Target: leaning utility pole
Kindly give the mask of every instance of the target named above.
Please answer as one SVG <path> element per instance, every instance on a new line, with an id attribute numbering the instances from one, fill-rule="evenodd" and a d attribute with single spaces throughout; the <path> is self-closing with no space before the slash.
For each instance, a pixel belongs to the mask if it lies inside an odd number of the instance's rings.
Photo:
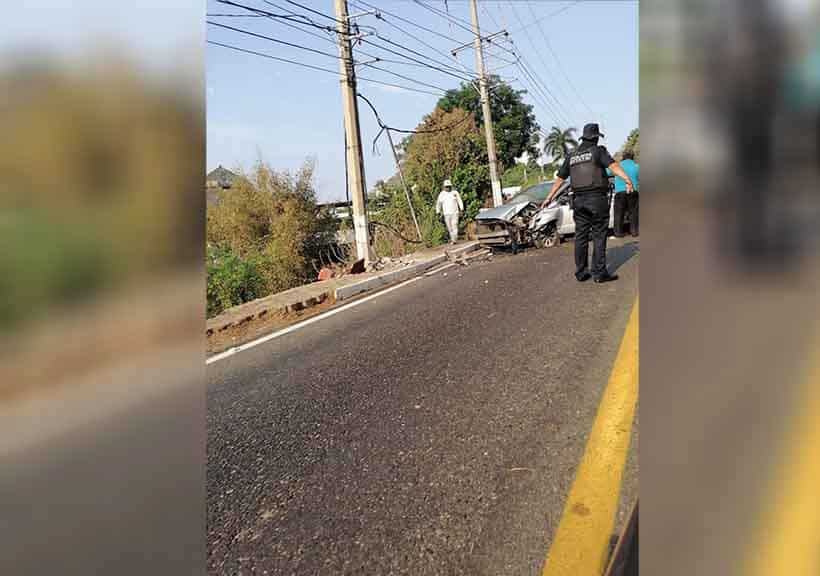
<path id="1" fill-rule="evenodd" d="M 368 224 L 366 209 L 366 195 L 363 157 L 359 124 L 356 81 L 351 42 L 347 0 L 335 0 L 335 7 L 340 54 L 341 86 L 343 102 L 347 147 L 346 151 L 348 168 L 347 177 L 352 200 L 353 218 L 357 257 L 364 260 L 366 265 L 371 261 Z"/>
<path id="2" fill-rule="evenodd" d="M 488 154 L 490 174 L 494 206 L 500 206 L 503 202 L 501 187 L 498 171 L 496 150 L 487 81 L 484 66 L 482 40 L 479 28 L 477 6 L 476 0 L 470 0 L 472 24 L 475 37 L 474 41 L 476 56 L 476 64 L 479 76 L 480 95 L 484 120 Z"/>

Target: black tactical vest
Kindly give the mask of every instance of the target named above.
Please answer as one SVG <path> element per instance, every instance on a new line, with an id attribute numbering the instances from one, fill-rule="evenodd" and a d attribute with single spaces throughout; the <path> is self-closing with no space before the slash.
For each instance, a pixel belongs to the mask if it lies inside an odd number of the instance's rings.
<path id="1" fill-rule="evenodd" d="M 602 168 L 596 160 L 594 155 L 595 147 L 591 146 L 582 150 L 578 148 L 570 154 L 570 171 L 571 185 L 574 192 L 584 192 L 596 190 L 606 190 L 608 186 L 608 180 Z"/>

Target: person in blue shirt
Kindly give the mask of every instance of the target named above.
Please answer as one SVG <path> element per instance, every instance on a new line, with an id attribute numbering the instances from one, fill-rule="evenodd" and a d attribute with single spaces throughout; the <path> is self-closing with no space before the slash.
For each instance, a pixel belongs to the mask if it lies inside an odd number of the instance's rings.
<path id="1" fill-rule="evenodd" d="M 621 237 L 625 236 L 624 223 L 628 213 L 631 235 L 635 237 L 639 235 L 639 166 L 635 161 L 633 151 L 626 151 L 621 155 L 622 159 L 619 163 L 621 167 L 631 179 L 634 187 L 634 192 L 628 193 L 625 181 L 620 177 L 616 175 L 615 180 L 613 215 L 615 237 Z M 609 175 L 612 176 L 612 171 L 608 170 Z"/>

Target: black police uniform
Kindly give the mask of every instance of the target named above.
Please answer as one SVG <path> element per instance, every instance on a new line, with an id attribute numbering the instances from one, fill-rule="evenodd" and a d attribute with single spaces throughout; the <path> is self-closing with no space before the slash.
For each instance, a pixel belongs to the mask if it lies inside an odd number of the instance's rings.
<path id="1" fill-rule="evenodd" d="M 593 244 L 592 276 L 597 279 L 609 277 L 606 265 L 606 245 L 609 217 L 609 180 L 605 169 L 615 161 L 606 148 L 591 140 L 583 140 L 580 146 L 569 154 L 557 175 L 563 179 L 570 178 L 574 196 L 575 246 L 576 278 L 581 279 L 588 273 L 588 246 L 591 235 Z"/>

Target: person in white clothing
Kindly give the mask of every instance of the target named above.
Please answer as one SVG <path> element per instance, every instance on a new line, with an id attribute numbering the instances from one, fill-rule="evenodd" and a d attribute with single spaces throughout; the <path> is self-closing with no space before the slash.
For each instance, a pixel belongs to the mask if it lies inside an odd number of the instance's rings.
<path id="1" fill-rule="evenodd" d="M 450 236 L 451 245 L 456 242 L 458 235 L 458 226 L 460 213 L 464 210 L 462 199 L 458 191 L 453 189 L 451 180 L 446 179 L 443 184 L 443 189 L 438 196 L 436 204 L 436 214 L 442 214 Z"/>

